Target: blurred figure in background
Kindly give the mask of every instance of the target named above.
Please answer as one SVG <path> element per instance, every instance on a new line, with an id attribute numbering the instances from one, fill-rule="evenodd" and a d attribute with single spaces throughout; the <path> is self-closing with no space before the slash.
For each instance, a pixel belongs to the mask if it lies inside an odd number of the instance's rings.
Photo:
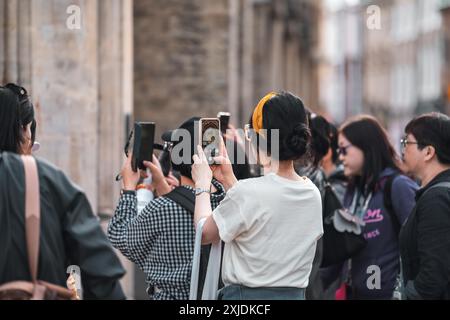
<path id="1" fill-rule="evenodd" d="M 348 180 L 344 173 L 344 169 L 343 165 L 339 162 L 338 143 L 338 129 L 332 124 L 328 122 L 330 145 L 330 147 L 327 154 L 323 158 L 321 162 L 321 166 L 327 178 L 327 180 L 333 188 L 340 201 L 343 202 L 344 196 L 347 188 Z"/>
<path id="2" fill-rule="evenodd" d="M 326 175 L 322 168 L 321 163 L 324 158 L 330 150 L 330 133 L 329 124 L 327 120 L 321 116 L 310 112 L 308 112 L 309 127 L 311 132 L 311 144 L 310 146 L 311 160 L 305 167 L 298 161 L 295 168 L 299 175 L 307 176 L 316 186 L 320 191 L 322 199 L 325 191 Z M 306 293 L 306 298 L 309 300 L 320 300 L 324 299 L 324 290 L 322 281 L 319 270 L 322 261 L 323 249 L 323 242 L 321 238 L 317 244 L 315 256 L 312 269 L 309 280 L 309 284 Z"/>
<path id="3" fill-rule="evenodd" d="M 402 174 L 398 166 L 399 159 L 390 143 L 386 132 L 376 119 L 370 116 L 361 116 L 351 119 L 342 126 L 339 133 L 339 147 L 340 159 L 344 166 L 344 173 L 350 180 L 344 201 L 344 205 L 354 216 L 357 221 L 361 221 L 360 227 L 368 245 L 351 260 L 349 285 L 351 289 L 347 296 L 352 299 L 391 299 L 400 269 L 398 237 L 400 229 L 413 209 L 415 201 L 415 193 L 418 188 L 417 184 L 409 178 Z M 368 271 L 370 266 L 376 266 L 380 268 L 381 284 L 379 288 L 369 288 L 367 283 L 369 275 Z"/>

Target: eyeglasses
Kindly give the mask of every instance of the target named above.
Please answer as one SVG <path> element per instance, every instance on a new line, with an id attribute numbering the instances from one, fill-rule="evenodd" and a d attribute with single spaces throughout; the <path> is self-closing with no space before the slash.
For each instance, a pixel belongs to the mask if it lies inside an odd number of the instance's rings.
<path id="1" fill-rule="evenodd" d="M 353 145 L 350 144 L 348 145 L 343 147 L 339 147 L 337 150 L 337 153 L 340 155 L 346 156 L 347 154 L 347 149 Z"/>
<path id="2" fill-rule="evenodd" d="M 401 144 L 402 149 L 405 149 L 408 144 L 413 144 L 420 145 L 420 143 L 416 141 L 408 141 L 406 137 L 405 137 L 403 138 L 402 138 L 400 142 Z"/>

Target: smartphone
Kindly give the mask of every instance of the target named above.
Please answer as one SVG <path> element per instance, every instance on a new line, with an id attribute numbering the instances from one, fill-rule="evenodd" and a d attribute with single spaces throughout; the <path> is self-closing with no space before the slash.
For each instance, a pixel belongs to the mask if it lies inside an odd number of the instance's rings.
<path id="1" fill-rule="evenodd" d="M 214 162 L 213 157 L 219 156 L 220 152 L 221 126 L 219 118 L 203 118 L 199 120 L 199 126 L 200 130 L 199 137 L 200 140 L 199 143 L 204 151 L 209 164 L 211 165 L 215 163 Z"/>
<path id="2" fill-rule="evenodd" d="M 135 122 L 134 127 L 134 138 L 133 145 L 132 164 L 132 168 L 136 173 L 138 169 L 147 170 L 143 163 L 145 161 L 152 161 L 154 141 L 155 129 L 155 122 Z"/>
<path id="3" fill-rule="evenodd" d="M 227 129 L 228 129 L 229 125 L 230 118 L 231 114 L 228 112 L 219 112 L 217 116 L 218 117 L 220 121 L 220 125 L 222 134 L 225 134 Z"/>

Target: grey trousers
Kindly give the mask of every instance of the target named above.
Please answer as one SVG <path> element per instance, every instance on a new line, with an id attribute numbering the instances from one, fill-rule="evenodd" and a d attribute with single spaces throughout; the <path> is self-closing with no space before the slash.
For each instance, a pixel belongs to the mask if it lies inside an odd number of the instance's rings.
<path id="1" fill-rule="evenodd" d="M 301 288 L 285 287 L 269 287 L 251 288 L 239 285 L 230 285 L 226 286 L 219 291 L 219 300 L 305 300 L 305 289 Z"/>

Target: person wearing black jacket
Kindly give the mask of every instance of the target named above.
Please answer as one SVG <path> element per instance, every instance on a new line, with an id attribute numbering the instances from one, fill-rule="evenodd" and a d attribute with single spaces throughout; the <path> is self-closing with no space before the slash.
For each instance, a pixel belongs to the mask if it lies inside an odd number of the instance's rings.
<path id="1" fill-rule="evenodd" d="M 411 121 L 405 129 L 406 137 L 402 139 L 403 155 L 406 167 L 413 174 L 422 182 L 422 188 L 416 193 L 416 206 L 400 233 L 400 248 L 402 261 L 404 293 L 407 299 L 450 299 L 450 117 L 437 113 L 432 113 L 420 116 Z"/>
<path id="2" fill-rule="evenodd" d="M 67 268 L 72 265 L 79 266 L 84 299 L 126 299 L 118 280 L 126 273 L 94 214 L 86 196 L 63 172 L 51 164 L 41 159 L 36 158 L 40 189 L 41 227 L 38 272 L 37 279 L 61 286 L 66 286 Z M 33 129 L 36 125 L 33 106 L 29 99 L 25 89 L 15 85 L 10 84 L 0 88 L 0 285 L 14 281 L 31 281 L 30 275 L 25 237 L 25 178 L 24 167 L 20 155 L 30 154 L 34 139 Z"/>

